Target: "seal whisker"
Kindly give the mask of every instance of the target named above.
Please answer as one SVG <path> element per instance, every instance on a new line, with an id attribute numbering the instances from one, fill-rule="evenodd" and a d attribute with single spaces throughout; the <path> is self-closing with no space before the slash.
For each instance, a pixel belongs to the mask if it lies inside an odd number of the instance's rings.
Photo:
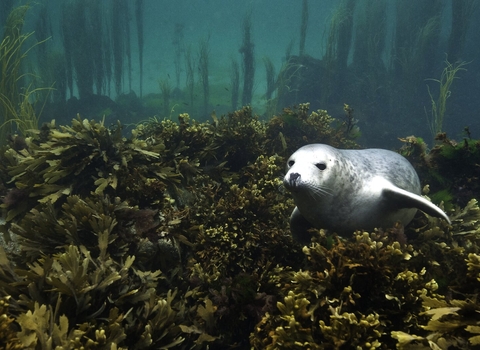
<path id="1" fill-rule="evenodd" d="M 321 198 L 325 196 L 325 195 L 332 196 L 333 194 L 327 187 L 321 186 L 317 186 L 319 187 L 311 187 L 310 189 L 312 197 L 313 198 Z"/>
<path id="2" fill-rule="evenodd" d="M 331 196 L 333 195 L 333 193 L 329 188 L 325 186 L 322 186 L 317 189 L 317 190 L 323 194 L 325 194 Z"/>

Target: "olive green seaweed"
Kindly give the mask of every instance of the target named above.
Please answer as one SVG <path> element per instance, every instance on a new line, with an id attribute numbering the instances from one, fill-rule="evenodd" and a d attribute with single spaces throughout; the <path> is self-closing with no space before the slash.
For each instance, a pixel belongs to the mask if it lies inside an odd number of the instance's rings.
<path id="1" fill-rule="evenodd" d="M 474 198 L 459 206 L 455 190 L 448 213 L 453 224 L 419 213 L 407 229 L 399 225 L 370 232 L 358 231 L 346 238 L 320 229 L 311 230 L 311 243 L 302 247 L 292 239 L 287 220 L 295 204 L 282 188 L 285 159 L 304 143 L 323 142 L 345 148 L 358 148 L 352 136 L 353 110 L 345 104 L 346 120 L 337 121 L 322 110 L 310 111 L 307 103 L 288 108 L 268 121 L 261 121 L 249 106 L 220 117 L 213 114 L 210 122 L 200 123 L 181 113 L 177 120 L 152 118 L 136 126 L 129 138 L 122 136 L 120 124 L 109 128 L 102 123 L 76 117 L 68 127 L 47 123 L 25 140 L 13 139 L 1 154 L 0 174 L 6 194 L 2 205 L 8 222 L 1 226 L 4 240 L 10 238 L 15 249 L 0 248 L 0 342 L 10 349 L 35 348 L 132 349 L 214 349 L 237 348 L 270 349 L 375 349 L 443 347 L 476 348 L 479 337 L 476 295 L 480 289 L 480 208 Z M 446 137 L 430 157 L 425 154 L 426 145 L 412 136 L 402 150 L 421 171 L 441 160 L 441 147 L 454 147 Z M 476 145 L 473 141 L 455 149 L 463 155 Z"/>

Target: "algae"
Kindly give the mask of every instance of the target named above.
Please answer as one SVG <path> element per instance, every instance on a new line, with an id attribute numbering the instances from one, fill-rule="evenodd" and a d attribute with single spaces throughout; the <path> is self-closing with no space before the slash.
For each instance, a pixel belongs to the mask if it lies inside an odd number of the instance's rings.
<path id="1" fill-rule="evenodd" d="M 431 185 L 437 192 L 448 190 L 452 197 L 448 211 L 453 226 L 420 212 L 409 227 L 398 226 L 371 232 L 358 231 L 349 239 L 321 230 L 312 230 L 312 242 L 303 248 L 291 238 L 287 220 L 295 203 L 281 190 L 285 159 L 304 143 L 323 142 L 339 147 L 356 148 L 352 109 L 345 105 L 346 120 L 337 122 L 324 111 L 310 112 L 307 104 L 288 109 L 264 123 L 248 107 L 200 124 L 183 113 L 177 121 L 151 119 L 135 127 L 130 138 L 123 137 L 121 124 L 108 129 L 103 123 L 75 118 L 70 126 L 58 126 L 50 122 L 24 141 L 12 139 L 9 147 L 2 151 L 1 177 L 6 193 L 3 206 L 8 220 L 2 229 L 18 248 L 0 252 L 0 342 L 11 349 L 28 348 L 138 349 L 158 348 L 195 349 L 253 348 L 258 349 L 308 348 L 317 349 L 448 347 L 467 349 L 477 347 L 479 336 L 476 295 L 480 289 L 480 208 L 473 196 L 463 204 L 454 190 L 442 188 L 438 182 Z M 427 182 L 436 179 L 431 175 L 440 169 L 439 150 L 427 155 L 425 143 L 411 136 L 401 152 L 409 157 Z M 467 151 L 462 144 L 459 155 Z"/>

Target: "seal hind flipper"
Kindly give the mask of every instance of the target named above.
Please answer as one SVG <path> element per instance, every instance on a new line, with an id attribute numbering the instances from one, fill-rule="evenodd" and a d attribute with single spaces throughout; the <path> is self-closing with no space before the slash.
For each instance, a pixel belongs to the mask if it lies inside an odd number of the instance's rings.
<path id="1" fill-rule="evenodd" d="M 303 245 L 309 244 L 311 240 L 311 236 L 307 231 L 313 227 L 305 218 L 300 212 L 296 206 L 291 214 L 290 221 L 290 227 L 292 236 L 295 240 Z"/>
<path id="2" fill-rule="evenodd" d="M 415 208 L 419 209 L 429 215 L 432 216 L 445 219 L 450 225 L 451 223 L 449 217 L 445 213 L 445 212 L 431 202 L 422 197 L 421 196 L 399 188 L 388 181 L 384 179 L 380 179 L 384 182 L 382 192 L 386 197 L 394 199 L 396 203 L 402 207 L 409 208 Z"/>

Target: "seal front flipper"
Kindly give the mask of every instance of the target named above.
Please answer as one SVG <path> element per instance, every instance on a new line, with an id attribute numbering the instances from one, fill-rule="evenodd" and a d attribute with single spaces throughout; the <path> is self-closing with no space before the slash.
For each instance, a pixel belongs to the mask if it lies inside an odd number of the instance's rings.
<path id="1" fill-rule="evenodd" d="M 427 214 L 431 216 L 442 218 L 446 220 L 450 225 L 451 222 L 448 216 L 438 207 L 429 201 L 419 195 L 404 190 L 399 188 L 388 181 L 384 179 L 378 179 L 377 181 L 383 181 L 383 187 L 382 192 L 385 197 L 389 198 L 394 199 L 396 203 L 402 207 L 409 208 L 416 208 L 421 210 Z"/>
<path id="2" fill-rule="evenodd" d="M 291 214 L 290 221 L 290 227 L 292 235 L 295 241 L 299 242 L 300 244 L 305 245 L 309 244 L 311 240 L 311 236 L 307 231 L 313 227 L 305 218 L 300 212 L 296 206 Z"/>

